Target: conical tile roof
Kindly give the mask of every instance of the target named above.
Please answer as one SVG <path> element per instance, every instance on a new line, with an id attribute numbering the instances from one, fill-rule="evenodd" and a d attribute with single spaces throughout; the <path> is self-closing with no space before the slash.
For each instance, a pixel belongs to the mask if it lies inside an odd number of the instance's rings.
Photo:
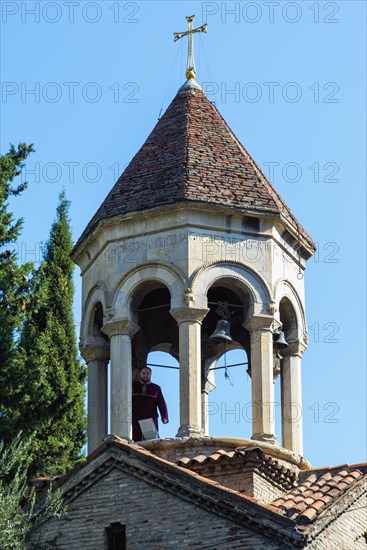
<path id="1" fill-rule="evenodd" d="M 101 220 L 113 218 L 129 212 L 139 211 L 180 202 L 193 202 L 232 207 L 257 215 L 270 215 L 282 218 L 286 225 L 288 224 L 314 248 L 313 241 L 297 221 L 288 207 L 264 176 L 261 171 L 230 129 L 215 107 L 196 83 L 189 80 L 180 90 L 141 148 L 129 164 L 87 226 L 77 244 L 79 245 Z"/>

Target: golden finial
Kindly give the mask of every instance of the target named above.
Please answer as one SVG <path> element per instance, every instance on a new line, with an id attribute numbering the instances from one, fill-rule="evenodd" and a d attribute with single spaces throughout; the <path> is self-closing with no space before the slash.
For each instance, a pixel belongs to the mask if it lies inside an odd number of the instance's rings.
<path id="1" fill-rule="evenodd" d="M 187 16 L 186 19 L 188 23 L 188 31 L 180 33 L 174 33 L 174 42 L 185 36 L 188 36 L 188 56 L 186 72 L 186 77 L 189 81 L 189 79 L 194 79 L 196 74 L 195 64 L 194 59 L 194 55 L 193 34 L 199 32 L 207 32 L 207 25 L 206 23 L 199 27 L 193 30 L 193 23 L 195 15 L 191 16 Z"/>

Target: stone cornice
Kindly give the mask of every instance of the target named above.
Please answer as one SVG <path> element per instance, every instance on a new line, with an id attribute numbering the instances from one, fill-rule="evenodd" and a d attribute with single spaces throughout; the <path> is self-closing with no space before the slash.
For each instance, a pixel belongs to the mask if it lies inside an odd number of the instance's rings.
<path id="1" fill-rule="evenodd" d="M 138 236 L 146 236 L 158 233 L 180 229 L 191 228 L 206 231 L 227 232 L 228 228 L 225 222 L 226 217 L 229 213 L 232 218 L 236 215 L 240 223 L 232 228 L 232 232 L 241 236 L 246 235 L 260 239 L 272 239 L 286 252 L 292 255 L 293 259 L 297 263 L 299 259 L 299 254 L 290 249 L 289 245 L 283 241 L 282 237 L 276 235 L 276 230 L 272 233 L 267 230 L 256 231 L 249 228 L 244 228 L 240 222 L 244 216 L 255 217 L 272 223 L 274 227 L 276 223 L 284 225 L 279 216 L 271 213 L 261 213 L 245 209 L 217 205 L 205 204 L 205 210 L 209 216 L 216 217 L 216 221 L 210 224 L 202 222 L 203 204 L 188 202 L 178 203 L 162 206 L 141 211 L 131 212 L 108 219 L 101 219 L 97 226 L 81 241 L 76 244 L 71 255 L 74 262 L 81 266 L 83 271 L 87 268 L 88 260 L 82 258 L 83 253 L 89 248 L 89 261 L 93 259 L 110 241 L 131 238 Z M 285 225 L 307 252 L 310 258 L 313 254 L 315 249 L 293 230 L 293 226 Z M 128 227 L 130 225 L 135 228 L 119 235 L 112 236 L 116 228 Z M 151 219 L 150 228 L 154 219 L 158 221 L 157 227 L 149 230 L 145 229 L 147 216 Z M 143 222 L 142 229 L 136 232 L 136 223 Z M 218 225 L 218 220 L 220 216 L 224 217 L 222 225 Z M 107 232 L 111 235 L 110 239 L 102 234 Z M 167 217 L 167 223 L 161 222 Z M 172 217 L 176 218 L 172 223 Z"/>

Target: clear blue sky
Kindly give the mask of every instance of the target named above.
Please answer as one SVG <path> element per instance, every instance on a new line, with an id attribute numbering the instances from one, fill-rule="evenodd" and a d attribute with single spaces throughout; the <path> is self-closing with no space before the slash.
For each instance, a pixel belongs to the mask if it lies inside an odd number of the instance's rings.
<path id="1" fill-rule="evenodd" d="M 143 143 L 156 122 L 161 109 L 165 109 L 184 80 L 186 44 L 173 43 L 173 32 L 186 30 L 185 15 L 196 14 L 196 23 L 208 22 L 208 33 L 196 41 L 197 79 L 226 120 L 318 245 L 317 256 L 309 261 L 305 277 L 307 313 L 310 341 L 303 360 L 304 437 L 306 457 L 316 466 L 365 461 L 366 440 L 365 415 L 366 374 L 365 365 L 365 160 L 366 144 L 365 79 L 366 5 L 365 1 L 319 2 L 134 2 L 100 1 L 15 2 L 1 1 L 1 153 L 7 152 L 9 143 L 32 142 L 37 150 L 26 163 L 29 190 L 11 203 L 15 215 L 26 219 L 19 245 L 19 259 L 39 261 L 40 244 L 47 239 L 62 185 L 71 201 L 73 236 L 77 239 L 122 170 Z M 219 410 L 211 415 L 211 434 L 249 438 L 250 422 L 227 413 L 250 402 L 250 383 L 243 367 L 231 369 L 233 386 L 218 373 L 218 389 L 211 396 Z M 161 431 L 161 435 L 174 435 L 177 428 L 177 371 L 155 369 L 155 380 L 162 384 L 172 412 L 170 424 Z M 75 321 L 80 324 L 80 276 L 76 268 Z"/>

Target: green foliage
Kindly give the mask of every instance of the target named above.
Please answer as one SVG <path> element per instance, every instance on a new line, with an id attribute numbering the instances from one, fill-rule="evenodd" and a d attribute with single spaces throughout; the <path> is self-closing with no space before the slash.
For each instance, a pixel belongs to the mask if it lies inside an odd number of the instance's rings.
<path id="1" fill-rule="evenodd" d="M 15 550 L 21 550 L 28 546 L 26 542 L 32 529 L 47 519 L 54 517 L 62 517 L 66 511 L 60 491 L 53 492 L 50 487 L 39 513 L 35 515 L 36 496 L 34 487 L 30 487 L 28 483 L 29 468 L 31 459 L 29 453 L 32 443 L 32 436 L 24 441 L 19 433 L 10 444 L 0 443 L 0 549 Z"/>
<path id="2" fill-rule="evenodd" d="M 22 414 L 18 426 L 26 433 L 37 432 L 31 447 L 32 462 L 31 472 L 38 475 L 51 475 L 64 472 L 76 463 L 85 440 L 84 384 L 85 378 L 85 369 L 80 360 L 78 354 L 72 310 L 74 288 L 72 279 L 74 267 L 70 255 L 72 248 L 72 239 L 68 216 L 69 204 L 63 191 L 59 198 L 56 219 L 52 226 L 49 239 L 47 243 L 42 264 L 33 274 L 31 282 L 32 296 L 24 325 L 20 342 L 19 353 L 27 372 L 21 406 Z"/>
<path id="3" fill-rule="evenodd" d="M 30 458 L 29 471 L 33 474 L 55 474 L 68 470 L 78 460 L 85 438 L 84 388 L 85 370 L 79 359 L 72 312 L 73 298 L 73 264 L 70 258 L 72 239 L 68 216 L 69 204 L 64 193 L 61 193 L 55 221 L 52 226 L 41 266 L 28 279 L 33 264 L 19 266 L 16 251 L 16 245 L 23 223 L 23 219 L 15 220 L 9 209 L 9 199 L 22 193 L 26 188 L 26 182 L 17 186 L 12 182 L 20 174 L 23 162 L 34 148 L 21 143 L 17 149 L 11 146 L 9 153 L 0 157 L 0 439 L 9 443 L 21 429 L 26 436 L 36 432 L 28 449 Z"/>
<path id="4" fill-rule="evenodd" d="M 28 183 L 22 183 L 13 187 L 13 180 L 20 175 L 22 166 L 26 158 L 33 150 L 33 145 L 20 144 L 17 149 L 11 145 L 9 153 L 0 156 L 0 437 L 9 440 L 14 429 L 14 424 L 19 415 L 17 404 L 21 393 L 22 385 L 22 373 L 16 360 L 16 342 L 17 332 L 21 326 L 25 313 L 29 296 L 28 287 L 28 276 L 32 266 L 28 264 L 18 267 L 16 249 L 16 243 L 21 231 L 23 223 L 22 219 L 14 220 L 13 215 L 9 210 L 8 200 L 13 196 L 19 196 L 26 188 Z"/>

